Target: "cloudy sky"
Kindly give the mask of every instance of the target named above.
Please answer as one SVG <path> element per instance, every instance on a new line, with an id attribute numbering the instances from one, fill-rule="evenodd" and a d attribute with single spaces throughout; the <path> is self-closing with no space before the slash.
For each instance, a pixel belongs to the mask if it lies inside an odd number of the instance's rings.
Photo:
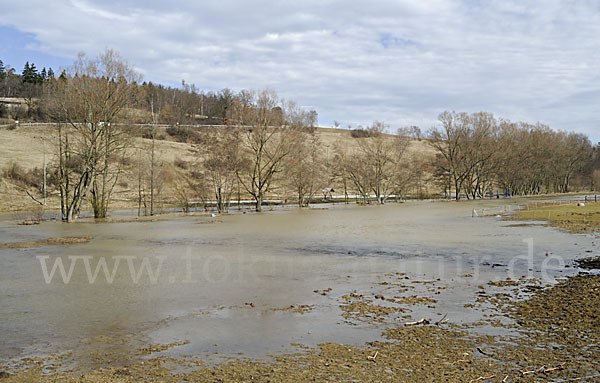
<path id="1" fill-rule="evenodd" d="M 27 59 L 39 66 L 67 67 L 81 51 L 93 56 L 106 48 L 113 48 L 137 67 L 146 80 L 177 86 L 184 80 L 206 90 L 272 88 L 284 97 L 318 111 L 320 125 L 331 126 L 335 119 L 345 125 L 368 125 L 374 120 L 384 120 L 394 128 L 415 124 L 425 130 L 436 123 L 437 115 L 444 110 L 475 112 L 485 110 L 507 119 L 546 123 L 556 129 L 585 132 L 595 141 L 600 141 L 600 1 L 528 1 L 424 0 L 402 1 L 240 1 L 72 0 L 0 1 L 0 58 L 20 71 Z"/>

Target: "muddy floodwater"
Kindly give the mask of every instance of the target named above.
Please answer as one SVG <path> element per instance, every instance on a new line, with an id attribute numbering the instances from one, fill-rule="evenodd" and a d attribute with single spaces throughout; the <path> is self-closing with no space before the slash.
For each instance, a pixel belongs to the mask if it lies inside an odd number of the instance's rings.
<path id="1" fill-rule="evenodd" d="M 233 213 L 226 216 L 165 217 L 146 222 L 84 222 L 69 225 L 52 221 L 30 226 L 18 225 L 16 220 L 0 220 L 0 242 L 32 241 L 55 237 L 90 237 L 89 242 L 66 245 L 0 249 L 0 360 L 15 360 L 25 357 L 72 352 L 71 363 L 92 367 L 100 357 L 117 365 L 128 362 L 136 350 L 156 344 L 182 343 L 160 352 L 173 357 L 190 355 L 207 360 L 229 357 L 261 357 L 294 351 L 297 344 L 313 346 L 324 341 L 356 345 L 381 338 L 384 328 L 425 317 L 434 321 L 446 318 L 453 323 L 479 322 L 483 311 L 470 308 L 482 283 L 526 276 L 549 282 L 578 273 L 575 259 L 597 253 L 594 236 L 566 234 L 556 229 L 533 225 L 517 225 L 500 217 L 472 217 L 474 208 L 502 212 L 519 201 L 505 201 L 408 203 L 365 207 L 337 205 L 305 210 L 290 208 L 256 214 Z M 340 305 L 343 296 L 358 291 L 376 296 L 385 294 L 385 275 L 404 275 L 411 286 L 410 296 L 435 300 L 435 305 L 422 304 L 409 306 L 391 322 L 375 323 L 344 316 Z M 481 331 L 511 331 L 484 327 Z"/>

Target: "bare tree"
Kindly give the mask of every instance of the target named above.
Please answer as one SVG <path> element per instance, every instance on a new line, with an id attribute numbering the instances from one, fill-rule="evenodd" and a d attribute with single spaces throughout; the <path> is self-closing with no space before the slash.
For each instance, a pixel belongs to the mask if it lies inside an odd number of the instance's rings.
<path id="1" fill-rule="evenodd" d="M 348 149 L 347 147 L 338 143 L 335 148 L 335 155 L 334 160 L 336 164 L 336 172 L 343 182 L 345 195 L 347 201 L 348 191 L 351 185 L 358 196 L 359 194 L 362 204 L 368 204 L 370 195 L 370 187 L 372 183 L 372 174 L 371 169 L 365 158 L 364 154 L 357 148 Z"/>
<path id="2" fill-rule="evenodd" d="M 221 213 L 228 211 L 232 195 L 237 185 L 237 174 L 241 167 L 242 160 L 240 151 L 241 143 L 241 129 L 234 126 L 216 128 L 205 131 L 203 134 L 199 152 L 201 154 L 204 171 L 201 175 L 207 180 L 209 184 L 216 202 L 218 212 Z"/>
<path id="3" fill-rule="evenodd" d="M 466 113 L 446 112 L 440 114 L 438 118 L 442 125 L 441 129 L 435 128 L 429 132 L 430 143 L 433 147 L 440 155 L 438 164 L 447 170 L 452 180 L 456 199 L 460 199 L 461 192 L 465 186 L 470 180 L 474 168 L 478 162 L 477 155 L 474 153 L 477 148 L 477 144 L 473 142 L 472 118 Z"/>
<path id="4" fill-rule="evenodd" d="M 160 158 L 156 145 L 157 130 L 155 126 L 143 127 L 143 137 L 148 138 L 142 142 L 138 148 L 137 159 L 138 198 L 138 215 L 142 215 L 142 206 L 143 208 L 143 215 L 155 215 L 155 199 L 158 187 L 162 183 L 159 178 L 164 165 Z"/>
<path id="5" fill-rule="evenodd" d="M 319 136 L 311 131 L 301 131 L 298 143 L 290 154 L 286 166 L 286 176 L 291 188 L 296 192 L 299 207 L 308 206 L 313 196 L 326 185 L 327 174 L 324 159 L 322 152 L 322 145 Z"/>
<path id="6" fill-rule="evenodd" d="M 364 129 L 364 133 L 357 137 L 358 145 L 354 152 L 347 158 L 345 173 L 353 183 L 366 204 L 371 193 L 375 195 L 377 202 L 382 204 L 397 186 L 398 177 L 401 173 L 402 159 L 410 140 L 405 131 L 400 129 L 396 135 L 385 134 L 388 127 L 385 123 L 376 120 L 371 127 Z"/>
<path id="7" fill-rule="evenodd" d="M 409 158 L 405 155 L 401 157 L 401 161 L 397 162 L 394 180 L 393 191 L 396 196 L 396 200 L 405 198 L 409 191 L 413 190 L 418 199 L 423 197 L 423 191 L 430 182 L 431 171 L 430 166 L 431 158 L 420 153 Z"/>
<path id="8" fill-rule="evenodd" d="M 575 174 L 583 169 L 587 163 L 591 160 L 593 151 L 592 146 L 587 136 L 580 133 L 564 133 L 560 132 L 559 137 L 560 143 L 558 157 L 562 166 L 557 175 L 557 184 L 559 191 L 564 193 L 569 192 L 569 187 L 572 179 Z"/>
<path id="9" fill-rule="evenodd" d="M 55 82 L 52 90 L 49 108 L 54 117 L 63 123 L 60 127 L 58 136 L 59 158 L 59 178 L 62 219 L 69 222 L 76 220 L 84 203 L 91 192 L 93 209 L 96 217 L 105 217 L 111 198 L 111 193 L 121 172 L 121 166 L 115 166 L 123 157 L 123 152 L 127 146 L 121 132 L 114 123 L 119 121 L 119 113 L 125 104 L 130 84 L 136 81 L 140 78 L 121 57 L 110 49 L 94 59 L 88 59 L 82 54 L 68 72 L 68 76 Z"/>
<path id="10" fill-rule="evenodd" d="M 495 171 L 497 167 L 496 155 L 500 149 L 497 137 L 498 130 L 496 121 L 492 114 L 484 112 L 472 114 L 469 119 L 469 129 L 463 149 L 466 151 L 464 158 L 468 172 L 465 178 L 465 190 L 468 196 L 474 199 L 482 197 L 486 190 L 488 190 L 495 181 Z"/>
<path id="11" fill-rule="evenodd" d="M 173 194 L 179 205 L 184 212 L 188 213 L 192 207 L 196 203 L 195 199 L 200 197 L 198 191 L 200 190 L 199 185 L 200 179 L 199 181 L 185 173 L 182 169 L 175 169 L 171 168 L 173 175 L 170 187 Z"/>
<path id="12" fill-rule="evenodd" d="M 340 182 L 343 188 L 345 204 L 349 203 L 349 198 L 348 191 L 350 179 L 350 176 L 348 172 L 348 150 L 340 140 L 339 140 L 334 143 L 333 148 L 333 156 L 330 176 L 332 182 Z"/>
<path id="13" fill-rule="evenodd" d="M 239 125 L 243 126 L 245 130 L 242 142 L 242 146 L 247 158 L 247 166 L 241 167 L 237 172 L 239 181 L 245 190 L 254 198 L 256 211 L 261 212 L 265 195 L 273 189 L 276 175 L 282 170 L 283 162 L 294 147 L 297 137 L 298 128 L 293 124 L 287 124 L 284 107 L 274 92 L 268 89 L 258 93 L 242 92 L 238 98 L 235 113 L 235 117 Z"/>
<path id="14" fill-rule="evenodd" d="M 590 166 L 594 149 L 585 135 L 574 133 L 557 132 L 542 124 L 514 123 L 507 120 L 496 120 L 491 114 L 483 112 L 471 114 L 450 112 L 445 112 L 440 115 L 441 129 L 435 129 L 430 132 L 430 142 L 437 152 L 436 169 L 435 173 L 439 180 L 452 179 L 457 200 L 463 191 L 468 198 L 481 198 L 494 188 L 501 188 L 512 194 L 538 194 L 544 192 L 567 192 L 574 177 L 590 180 L 589 176 L 581 176 L 586 171 L 589 175 L 594 171 Z"/>

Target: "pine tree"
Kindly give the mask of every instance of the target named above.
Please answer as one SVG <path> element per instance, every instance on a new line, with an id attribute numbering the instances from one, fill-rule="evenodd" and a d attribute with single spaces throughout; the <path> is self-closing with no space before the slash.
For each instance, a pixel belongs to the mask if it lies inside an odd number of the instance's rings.
<path id="1" fill-rule="evenodd" d="M 53 70 L 50 66 L 47 72 L 47 77 L 49 80 L 53 80 L 55 77 L 55 75 Z"/>
<path id="2" fill-rule="evenodd" d="M 47 79 L 47 74 L 46 69 L 44 66 L 42 70 L 40 73 L 40 78 L 42 81 L 46 81 Z"/>
<path id="3" fill-rule="evenodd" d="M 28 60 L 25 64 L 22 74 L 22 78 L 23 82 L 29 82 L 28 79 L 30 78 L 31 72 L 30 66 Z"/>
<path id="4" fill-rule="evenodd" d="M 25 83 L 31 83 L 35 84 L 43 82 L 42 81 L 42 76 L 39 74 L 37 69 L 34 63 L 29 64 L 29 62 L 26 62 L 22 74 L 22 81 Z"/>
<path id="5" fill-rule="evenodd" d="M 38 71 L 34 63 L 31 63 L 30 67 L 31 71 L 31 78 L 33 83 L 38 84 L 42 82 L 42 77 Z"/>
<path id="6" fill-rule="evenodd" d="M 35 80 L 38 74 L 38 71 L 34 63 L 31 63 L 30 66 L 31 77 L 34 81 Z"/>

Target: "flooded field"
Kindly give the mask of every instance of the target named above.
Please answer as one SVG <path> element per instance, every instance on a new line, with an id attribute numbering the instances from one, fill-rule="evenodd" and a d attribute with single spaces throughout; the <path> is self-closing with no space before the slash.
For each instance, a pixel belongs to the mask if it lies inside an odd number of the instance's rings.
<path id="1" fill-rule="evenodd" d="M 70 352 L 66 365 L 93 368 L 105 365 L 122 366 L 144 357 L 137 351 L 145 349 L 154 354 L 175 357 L 191 356 L 216 363 L 227 357 L 264 358 L 297 350 L 297 344 L 311 346 L 326 342 L 360 346 L 368 341 L 382 340 L 384 331 L 421 318 L 460 325 L 476 323 L 487 317 L 486 311 L 474 307 L 483 287 L 499 285 L 507 279 L 534 278 L 544 284 L 556 283 L 556 279 L 578 274 L 575 259 L 596 254 L 596 237 L 568 234 L 555 229 L 532 225 L 516 225 L 499 217 L 472 217 L 472 208 L 496 210 L 509 203 L 490 201 L 458 203 L 436 202 L 363 207 L 342 205 L 310 210 L 285 209 L 257 214 L 234 213 L 227 216 L 164 217 L 144 222 L 85 222 L 74 224 L 52 222 L 23 226 L 12 220 L 0 220 L 0 242 L 34 241 L 58 237 L 90 238 L 89 242 L 64 245 L 0 249 L 0 359 L 8 362 L 28 357 Z M 389 309 L 387 320 L 357 306 L 357 296 Z M 480 326 L 476 331 L 488 335 L 509 334 L 512 327 Z M 151 347 L 176 343 L 173 347 Z"/>

